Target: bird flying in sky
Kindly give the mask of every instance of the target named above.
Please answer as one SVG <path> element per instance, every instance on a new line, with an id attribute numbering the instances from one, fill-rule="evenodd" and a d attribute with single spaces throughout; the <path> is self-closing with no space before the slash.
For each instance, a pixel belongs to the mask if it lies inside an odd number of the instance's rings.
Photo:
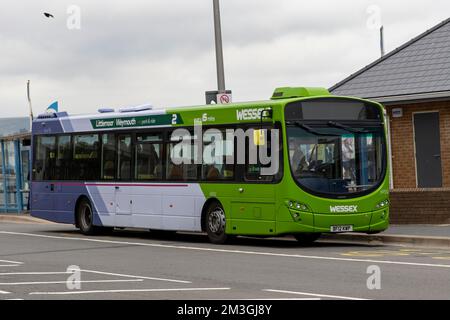
<path id="1" fill-rule="evenodd" d="M 54 16 L 52 14 L 45 12 L 43 13 L 45 17 L 50 18 L 54 18 Z"/>

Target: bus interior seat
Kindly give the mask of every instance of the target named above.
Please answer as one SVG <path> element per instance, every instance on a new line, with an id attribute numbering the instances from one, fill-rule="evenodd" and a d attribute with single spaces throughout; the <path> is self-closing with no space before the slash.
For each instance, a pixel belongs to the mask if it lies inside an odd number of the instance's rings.
<path id="1" fill-rule="evenodd" d="M 131 165 L 130 161 L 126 161 L 122 162 L 120 170 L 120 178 L 123 179 L 128 179 L 130 178 L 131 168 L 130 164 Z"/>
<path id="2" fill-rule="evenodd" d="M 168 177 L 169 180 L 183 180 L 183 170 L 181 166 L 179 165 L 171 165 L 170 171 Z"/>
<path id="3" fill-rule="evenodd" d="M 221 178 L 221 175 L 218 169 L 214 166 L 210 166 L 207 173 L 206 178 L 206 179 L 211 181 L 212 180 L 217 180 Z"/>
<path id="4" fill-rule="evenodd" d="M 113 179 L 114 177 L 114 162 L 110 160 L 105 162 L 103 176 L 105 178 L 109 178 Z"/>

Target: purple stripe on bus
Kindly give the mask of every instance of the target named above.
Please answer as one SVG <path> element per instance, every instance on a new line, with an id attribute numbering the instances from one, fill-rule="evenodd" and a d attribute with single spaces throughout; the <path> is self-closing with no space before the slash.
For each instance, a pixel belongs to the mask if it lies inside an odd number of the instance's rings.
<path id="1" fill-rule="evenodd" d="M 128 184 L 122 183 L 124 184 L 104 183 L 73 183 L 67 182 L 69 183 L 59 182 L 45 182 L 47 183 L 55 185 L 68 186 L 117 186 L 129 186 L 134 187 L 132 186 L 145 187 L 187 187 L 190 185 L 186 184 L 131 184 L 133 183 Z M 32 183 L 36 183 L 38 182 L 34 182 Z"/>

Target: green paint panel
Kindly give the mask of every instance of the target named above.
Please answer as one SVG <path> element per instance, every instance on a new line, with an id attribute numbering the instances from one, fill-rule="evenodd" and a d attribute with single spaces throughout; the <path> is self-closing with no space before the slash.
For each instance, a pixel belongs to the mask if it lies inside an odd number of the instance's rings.
<path id="1" fill-rule="evenodd" d="M 275 221 L 248 220 L 237 220 L 233 219 L 228 222 L 232 227 L 231 234 L 250 235 L 276 235 L 276 225 Z"/>
<path id="2" fill-rule="evenodd" d="M 231 218 L 234 219 L 266 220 L 275 221 L 276 216 L 275 211 L 275 203 L 242 202 L 243 201 L 232 201 L 231 206 Z"/>

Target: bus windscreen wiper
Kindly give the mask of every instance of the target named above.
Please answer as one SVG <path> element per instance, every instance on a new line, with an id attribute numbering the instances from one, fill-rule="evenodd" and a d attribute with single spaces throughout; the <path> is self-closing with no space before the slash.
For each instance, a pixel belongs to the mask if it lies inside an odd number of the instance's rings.
<path id="1" fill-rule="evenodd" d="M 359 129 L 354 128 L 340 123 L 338 122 L 330 121 L 326 124 L 329 126 L 346 130 L 347 131 L 353 133 L 367 133 L 367 131 Z"/>
<path id="2" fill-rule="evenodd" d="M 303 124 L 297 121 L 293 121 L 295 122 L 287 122 L 287 124 L 294 124 L 294 125 L 303 129 L 310 133 L 320 136 L 338 136 L 338 135 L 326 133 L 322 133 L 309 126 L 305 124 Z"/>

